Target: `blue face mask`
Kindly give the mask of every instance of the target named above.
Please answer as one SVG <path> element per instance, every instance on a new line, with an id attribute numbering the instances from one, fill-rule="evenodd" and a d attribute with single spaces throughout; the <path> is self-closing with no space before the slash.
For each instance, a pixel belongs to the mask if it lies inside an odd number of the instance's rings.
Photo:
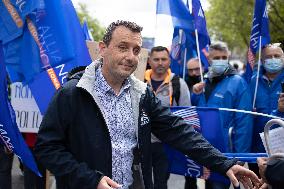
<path id="1" fill-rule="evenodd" d="M 281 59 L 279 58 L 273 58 L 271 59 L 267 59 L 264 61 L 264 65 L 263 65 L 265 70 L 269 73 L 276 73 L 282 70 L 283 66 L 283 63 Z"/>
<path id="2" fill-rule="evenodd" d="M 226 69 L 227 69 L 229 65 L 228 60 L 212 60 L 212 62 L 211 67 L 213 72 L 219 75 L 224 73 Z"/>

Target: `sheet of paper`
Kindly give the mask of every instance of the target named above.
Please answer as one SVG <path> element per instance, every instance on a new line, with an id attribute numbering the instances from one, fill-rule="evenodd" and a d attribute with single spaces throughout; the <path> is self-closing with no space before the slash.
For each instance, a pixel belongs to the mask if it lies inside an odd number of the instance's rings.
<path id="1" fill-rule="evenodd" d="M 282 127 L 278 127 L 280 128 L 276 128 L 269 131 L 268 144 L 270 148 L 271 154 L 284 153 L 284 128 Z M 260 133 L 260 136 L 262 140 L 262 141 L 267 153 L 267 147 L 265 142 L 264 133 Z"/>

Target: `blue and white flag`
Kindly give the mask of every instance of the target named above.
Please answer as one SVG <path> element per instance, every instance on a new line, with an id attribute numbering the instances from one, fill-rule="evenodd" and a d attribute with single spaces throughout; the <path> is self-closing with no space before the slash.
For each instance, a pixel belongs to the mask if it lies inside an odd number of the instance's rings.
<path id="1" fill-rule="evenodd" d="M 87 21 L 85 18 L 82 26 L 82 29 L 84 34 L 85 40 L 94 41 L 94 39 L 91 32 L 90 32 Z"/>
<path id="2" fill-rule="evenodd" d="M 268 11 L 266 3 L 266 0 L 255 0 L 254 16 L 253 17 L 251 32 L 250 40 L 250 44 L 248 52 L 248 62 L 246 67 L 246 71 L 244 75 L 244 76 L 248 82 L 249 81 L 252 75 L 253 66 L 254 68 L 255 58 L 256 52 L 262 48 L 264 46 L 270 43 L 269 22 Z M 261 37 L 261 48 L 259 48 L 260 42 L 260 35 Z"/>
<path id="3" fill-rule="evenodd" d="M 17 126 L 16 121 L 15 113 L 8 99 L 7 82 L 7 76 L 4 61 L 2 48 L 2 44 L 0 44 L 0 100 L 0 111 L 1 109 L 0 118 L 0 137 L 1 143 L 3 143 L 8 150 L 16 154 L 23 163 L 26 166 L 33 171 L 36 175 L 42 176 L 39 172 L 36 164 L 34 160 L 33 156 L 29 150 Z"/>
<path id="4" fill-rule="evenodd" d="M 163 14 L 168 15 L 172 17 L 173 27 L 176 28 L 192 31 L 194 31 L 193 18 L 188 8 L 185 3 L 181 0 L 157 0 L 156 9 L 156 14 Z"/>

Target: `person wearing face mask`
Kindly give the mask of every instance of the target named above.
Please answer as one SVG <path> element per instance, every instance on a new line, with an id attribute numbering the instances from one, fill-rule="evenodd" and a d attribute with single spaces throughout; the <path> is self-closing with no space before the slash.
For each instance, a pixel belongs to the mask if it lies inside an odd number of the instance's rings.
<path id="1" fill-rule="evenodd" d="M 209 61 L 210 65 L 208 73 L 208 78 L 204 79 L 204 83 L 198 83 L 193 86 L 194 100 L 193 104 L 197 104 L 197 106 L 204 107 L 226 108 L 252 111 L 252 103 L 250 89 L 246 82 L 229 63 L 229 51 L 227 45 L 222 42 L 216 42 L 209 47 Z M 225 150 L 224 152 L 245 153 L 251 151 L 252 125 L 252 119 L 251 115 L 242 113 L 237 113 L 225 111 L 220 111 L 220 115 L 221 125 Z M 206 181 L 206 189 L 221 189 L 229 188 L 229 185 L 214 181 Z M 233 135 L 229 138 L 229 128 L 233 127 Z M 231 139 L 232 145 L 229 144 Z"/>
<path id="2" fill-rule="evenodd" d="M 200 82 L 201 80 L 201 75 L 200 70 L 199 59 L 197 58 L 190 58 L 192 59 L 188 60 L 187 65 L 188 75 L 185 79 L 186 82 L 190 91 L 191 92 L 192 92 L 192 88 L 195 84 Z M 201 67 L 202 71 L 203 73 L 204 71 L 203 67 L 202 69 Z"/>
<path id="3" fill-rule="evenodd" d="M 256 96 L 255 105 L 255 111 L 260 113 L 271 114 L 281 117 L 284 117 L 284 111 L 282 103 L 284 99 L 283 92 L 281 88 L 281 84 L 284 80 L 283 61 L 283 51 L 279 45 L 280 44 L 270 44 L 262 49 L 262 64 L 260 68 L 259 78 Z M 270 119 L 262 116 L 257 116 L 254 118 L 253 135 L 252 152 L 259 153 L 265 152 L 265 149 L 260 138 L 259 133 L 263 132 L 264 127 L 268 120 Z M 252 94 L 254 94 L 256 84 L 257 74 L 255 73 L 252 77 L 250 85 Z M 256 173 L 258 173 L 258 166 L 255 164 L 250 164 L 249 167 Z"/>

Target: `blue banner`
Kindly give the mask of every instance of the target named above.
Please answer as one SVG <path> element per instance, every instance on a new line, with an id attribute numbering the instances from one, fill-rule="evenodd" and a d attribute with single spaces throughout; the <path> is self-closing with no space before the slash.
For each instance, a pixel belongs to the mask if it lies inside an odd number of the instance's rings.
<path id="1" fill-rule="evenodd" d="M 194 127 L 196 131 L 200 132 L 213 146 L 221 151 L 225 151 L 226 145 L 223 139 L 222 132 L 221 124 L 220 120 L 219 111 L 217 108 L 197 107 L 171 107 L 171 111 L 176 115 L 180 116 L 187 122 Z M 213 180 L 223 182 L 228 184 L 230 183 L 228 179 L 216 173 L 214 173 L 202 166 L 201 166 L 186 156 L 179 152 L 173 149 L 166 145 L 165 147 L 169 162 L 169 171 L 172 173 L 187 176 L 200 178 Z"/>
<path id="2" fill-rule="evenodd" d="M 23 19 L 24 25 L 22 35 L 15 39 L 5 44 L 4 48 L 5 60 L 12 81 L 21 81 L 25 83 L 31 82 L 34 79 L 35 75 L 47 70 L 52 67 L 54 67 L 64 63 L 70 61 L 76 57 L 76 49 L 73 38 L 75 34 L 70 26 L 75 25 L 71 22 L 78 21 L 77 17 L 70 19 L 70 4 L 75 12 L 71 0 L 41 0 L 39 6 L 32 12 L 26 15 L 25 19 Z M 12 26 L 12 23 L 7 24 Z M 1 20 L 1 23 L 5 21 Z"/>
<path id="3" fill-rule="evenodd" d="M 175 28 L 179 28 L 187 30 L 194 31 L 193 18 L 189 11 L 189 10 L 185 3 L 181 0 L 157 0 L 156 9 L 156 14 L 163 14 L 168 15 L 172 17 L 173 27 Z"/>
<path id="4" fill-rule="evenodd" d="M 24 0 L 18 1 L 20 0 L 10 0 L 8 1 L 4 1 L 0 2 L 0 41 L 4 44 L 13 40 L 22 35 L 26 16 L 30 14 L 35 10 L 41 6 L 43 0 L 30 0 L 28 1 Z"/>
<path id="5" fill-rule="evenodd" d="M 205 15 L 200 2 L 199 0 L 192 0 L 192 13 L 194 18 L 195 28 L 197 29 L 198 33 L 199 43 L 200 49 L 206 48 L 209 44 L 210 46 L 210 38 L 207 31 Z"/>
<path id="6" fill-rule="evenodd" d="M 86 44 L 81 26 L 74 8 L 71 1 L 67 0 L 62 8 L 61 16 L 65 17 L 69 22 L 67 29 L 73 35 L 69 38 L 69 42 L 71 43 L 74 50 L 74 55 L 75 55 L 72 59 L 65 61 L 61 64 L 53 68 L 52 71 L 58 80 L 60 86 L 66 81 L 67 73 L 72 69 L 76 67 L 81 66 L 89 65 L 92 61 L 89 54 Z M 49 71 L 45 71 L 35 76 L 34 80 L 28 84 L 40 110 L 43 116 L 45 112 L 50 101 L 56 90 L 55 86 L 50 77 Z M 65 47 L 67 48 L 68 43 Z"/>
<path id="7" fill-rule="evenodd" d="M 261 37 L 261 47 L 262 47 L 270 43 L 269 22 L 268 12 L 267 9 L 266 0 L 255 0 L 254 14 L 252 24 L 250 40 L 250 44 L 247 56 L 247 60 L 246 71 L 243 77 L 245 78 L 247 82 L 250 82 L 251 76 L 252 76 L 256 53 L 260 48 L 259 47 L 260 35 Z"/>
<path id="8" fill-rule="evenodd" d="M 269 23 L 268 11 L 267 10 L 266 0 L 255 0 L 254 16 L 253 18 L 251 31 L 250 42 L 250 47 L 254 55 L 255 53 L 256 55 L 257 50 L 259 50 L 259 43 L 260 35 L 262 39 L 261 43 L 262 47 L 270 43 Z"/>
<path id="9" fill-rule="evenodd" d="M 7 78 L 2 50 L 2 45 L 0 45 L 0 100 L 1 98 L 0 105 L 1 112 L 0 117 L 0 137 L 2 142 L 6 147 L 8 150 L 16 154 L 23 163 L 26 166 L 30 169 L 36 174 L 40 176 L 41 176 L 37 168 L 37 166 L 32 155 L 27 146 L 17 126 L 16 121 L 15 113 L 8 99 L 7 82 L 6 76 Z"/>

